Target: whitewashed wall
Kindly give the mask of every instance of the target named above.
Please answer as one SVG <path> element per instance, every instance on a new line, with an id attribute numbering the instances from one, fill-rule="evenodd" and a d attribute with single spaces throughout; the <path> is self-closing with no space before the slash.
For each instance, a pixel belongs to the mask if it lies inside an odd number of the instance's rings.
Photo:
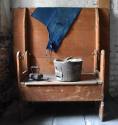
<path id="1" fill-rule="evenodd" d="M 12 7 L 35 7 L 33 6 L 38 7 L 96 7 L 97 5 L 97 0 L 12 0 Z"/>
<path id="2" fill-rule="evenodd" d="M 10 17 L 11 19 L 10 12 L 10 2 L 11 4 L 10 0 L 0 0 L 0 32 L 5 33 L 3 34 L 8 34 L 9 30 L 10 31 L 11 24 Z"/>

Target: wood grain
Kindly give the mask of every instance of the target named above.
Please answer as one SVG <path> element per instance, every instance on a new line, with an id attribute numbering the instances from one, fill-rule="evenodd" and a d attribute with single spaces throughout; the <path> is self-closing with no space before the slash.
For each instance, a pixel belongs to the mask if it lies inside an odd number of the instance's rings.
<path id="1" fill-rule="evenodd" d="M 105 84 L 104 83 L 105 90 L 104 88 L 105 92 L 105 95 L 108 94 L 109 82 L 109 62 L 110 48 L 110 28 L 109 30 L 110 26 L 109 11 L 109 9 L 104 8 L 100 8 L 102 9 L 99 9 L 100 19 L 100 50 L 105 50 L 105 68 L 106 66 L 105 70 L 105 74 L 104 78 L 105 76 L 104 80 Z"/>
<path id="2" fill-rule="evenodd" d="M 98 0 L 99 2 L 98 1 L 99 5 L 99 8 L 105 8 L 110 9 L 110 0 Z"/>
<path id="3" fill-rule="evenodd" d="M 82 9 L 80 14 L 74 23 L 70 30 L 66 36 L 63 40 L 61 46 L 58 51 L 57 53 L 52 53 L 51 58 L 65 58 L 69 56 L 80 57 L 84 60 L 83 67 L 84 72 L 88 73 L 89 72 L 93 72 L 94 69 L 93 62 L 94 59 L 92 54 L 94 50 L 95 46 L 95 36 L 96 32 L 95 27 L 95 9 Z M 29 22 L 30 32 L 28 38 L 29 50 L 32 55 L 31 60 L 32 60 L 32 64 L 36 64 L 35 63 L 41 67 L 42 74 L 43 73 L 55 74 L 54 73 L 54 69 L 52 65 L 50 65 L 50 61 L 47 60 L 50 58 L 50 55 L 48 53 L 46 57 L 46 48 L 48 41 L 49 38 L 48 37 L 49 35 L 46 27 L 41 23 L 35 19 L 30 16 L 34 9 L 29 9 Z"/>
<path id="4" fill-rule="evenodd" d="M 52 101 L 50 102 L 59 101 L 97 101 L 104 102 L 104 92 L 108 92 L 108 88 L 109 66 L 109 0 L 100 0 L 99 3 L 99 24 L 98 26 L 97 19 L 98 15 L 96 13 L 95 9 L 82 9 L 80 16 L 76 19 L 73 25 L 67 35 L 63 40 L 63 42 L 58 52 L 56 53 L 52 53 L 52 55 L 46 55 L 46 46 L 49 38 L 47 37 L 49 36 L 47 28 L 41 23 L 40 23 L 36 20 L 30 16 L 34 9 L 28 8 L 30 9 L 23 9 L 19 8 L 15 10 L 14 11 L 14 47 L 14 55 L 16 55 L 17 51 L 17 50 L 21 51 L 22 55 L 24 55 L 27 48 L 31 55 L 28 64 L 32 65 L 36 64 L 37 65 L 41 68 L 41 72 L 44 73 L 50 74 L 54 74 L 54 69 L 52 61 L 55 58 L 64 58 L 68 56 L 74 56 L 81 57 L 84 61 L 83 68 L 83 72 L 91 72 L 95 71 L 96 65 L 95 59 L 96 57 L 92 55 L 95 49 L 100 50 L 105 50 L 105 63 L 103 58 L 101 58 L 101 64 L 103 61 L 106 68 L 104 69 L 104 65 L 100 65 L 98 61 L 99 66 L 97 67 L 102 73 L 101 78 L 104 82 L 101 83 L 103 84 L 87 85 L 49 85 L 43 86 L 39 85 L 35 86 L 26 86 L 23 84 L 19 84 L 20 93 L 25 101 L 41 101 L 45 102 Z M 103 111 L 104 106 L 100 106 L 102 110 L 100 110 L 99 114 L 101 113 L 101 119 L 103 118 L 104 112 L 100 113 Z M 21 65 L 21 71 L 25 65 L 24 60 Z M 105 70 L 105 76 L 103 76 L 103 70 Z M 17 25 L 20 24 L 21 22 L 21 25 Z"/>
<path id="5" fill-rule="evenodd" d="M 25 38 L 25 30 L 26 32 L 25 25 L 25 19 L 26 9 L 24 8 L 19 8 L 17 9 L 13 9 L 13 18 L 12 16 L 13 20 L 13 39 L 14 43 L 13 41 L 13 46 L 18 49 L 21 53 L 25 52 L 26 47 L 25 46 L 25 41 L 26 43 Z"/>
<path id="6" fill-rule="evenodd" d="M 102 85 L 93 85 L 77 86 L 79 85 L 71 86 L 73 85 L 67 86 L 55 86 L 57 85 L 49 86 L 26 86 L 22 85 L 20 86 L 21 94 L 24 100 L 31 101 L 98 101 L 102 100 L 102 93 L 101 89 Z"/>

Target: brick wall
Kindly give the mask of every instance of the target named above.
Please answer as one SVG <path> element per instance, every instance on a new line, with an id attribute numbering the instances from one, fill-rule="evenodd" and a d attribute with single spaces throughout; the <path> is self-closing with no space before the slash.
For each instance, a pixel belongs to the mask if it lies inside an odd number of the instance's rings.
<path id="1" fill-rule="evenodd" d="M 3 113 L 6 108 L 16 97 L 17 96 L 15 96 L 17 92 L 16 93 L 17 88 L 16 90 L 16 85 L 14 84 L 15 82 L 13 81 L 13 77 L 10 66 L 12 60 L 11 57 L 11 45 L 12 41 L 10 35 L 11 37 L 11 30 L 10 25 L 11 27 L 10 23 L 11 25 L 10 16 L 10 5 L 9 0 L 0 0 L 0 116 Z"/>

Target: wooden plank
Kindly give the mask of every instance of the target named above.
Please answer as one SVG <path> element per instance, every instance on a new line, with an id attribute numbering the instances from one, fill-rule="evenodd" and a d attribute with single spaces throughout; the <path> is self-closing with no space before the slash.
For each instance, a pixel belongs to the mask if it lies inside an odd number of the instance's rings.
<path id="1" fill-rule="evenodd" d="M 36 86 L 41 85 L 42 86 L 53 85 L 51 86 L 56 85 L 68 85 L 66 86 L 71 85 L 89 85 L 98 84 L 102 84 L 103 82 L 103 81 L 97 78 L 95 74 L 91 73 L 92 74 L 81 74 L 81 80 L 79 81 L 73 82 L 69 82 L 57 81 L 55 77 L 56 76 L 44 75 L 43 78 L 45 80 L 39 81 L 25 81 L 20 83 L 23 84 L 30 86 L 29 85 L 33 86 L 38 85 Z"/>
<path id="2" fill-rule="evenodd" d="M 26 43 L 26 31 L 27 33 L 26 24 L 26 8 L 16 8 L 18 9 L 13 9 L 13 17 L 12 15 L 13 21 L 13 44 L 14 52 L 14 56 L 16 56 L 17 52 L 20 51 L 22 57 L 24 57 L 20 60 L 21 62 L 21 66 L 20 64 L 21 70 L 22 71 L 23 71 L 27 69 L 27 59 L 25 58 L 26 56 L 26 48 L 27 50 Z"/>
<path id="3" fill-rule="evenodd" d="M 52 125 L 53 121 L 53 116 L 49 115 L 51 116 L 45 115 L 40 116 L 42 115 L 36 112 L 35 114 L 38 114 L 36 115 L 33 114 L 31 117 L 27 118 L 24 119 L 23 124 L 21 124 L 21 125 L 25 124 L 23 125 Z M 39 110 L 39 112 L 40 112 L 40 111 Z M 30 115 L 31 115 L 31 114 L 30 113 Z M 26 119 L 27 119 L 27 120 L 26 121 Z M 19 123 L 18 122 L 18 124 L 19 124 Z"/>
<path id="4" fill-rule="evenodd" d="M 59 86 L 54 85 L 52 86 L 30 86 L 20 85 L 20 88 L 21 94 L 24 100 L 29 101 L 100 101 L 102 98 L 102 86 L 100 85 L 92 85 L 90 86 L 91 85 L 79 86 L 78 85 L 72 86 L 73 85 L 67 86 L 61 86 L 63 85 Z"/>
<path id="5" fill-rule="evenodd" d="M 84 116 L 82 115 L 78 115 L 74 116 L 68 115 L 70 116 L 57 116 L 54 118 L 53 125 L 78 125 L 79 122 L 79 125 L 87 125 L 85 123 Z"/>
<path id="6" fill-rule="evenodd" d="M 99 0 L 99 8 L 105 8 L 110 9 L 110 0 Z"/>
<path id="7" fill-rule="evenodd" d="M 104 86 L 105 88 L 104 91 L 105 89 L 105 94 L 109 93 L 108 92 L 109 84 L 109 62 L 110 48 L 110 36 L 109 38 L 110 34 L 110 28 L 109 30 L 110 26 L 109 13 L 109 9 L 104 8 L 100 8 L 102 9 L 99 9 L 100 17 L 100 50 L 103 50 L 101 49 L 105 50 L 105 68 L 106 66 L 105 73 L 105 79 L 104 77 L 105 82 Z"/>
<path id="8" fill-rule="evenodd" d="M 54 58 L 64 58 L 68 56 L 80 57 L 84 60 L 83 65 L 83 69 L 85 73 L 93 72 L 93 61 L 94 59 L 92 54 L 95 48 L 95 9 L 82 9 L 82 10 L 79 16 L 75 22 L 74 23 L 66 37 L 64 39 L 57 53 L 52 53 L 51 57 Z M 54 74 L 54 70 L 53 65 L 49 64 L 50 62 L 50 60 L 48 61 L 49 57 L 50 58 L 50 54 L 46 55 L 46 48 L 49 37 L 48 39 L 48 33 L 47 28 L 41 23 L 30 16 L 34 9 L 29 9 L 29 13 L 30 25 L 29 24 L 30 30 L 30 34 L 28 38 L 28 42 L 30 42 L 29 46 L 30 50 L 29 50 L 32 55 L 33 58 L 31 59 L 33 64 L 39 65 L 43 74 L 46 74 L 50 72 L 50 74 Z"/>
<path id="9" fill-rule="evenodd" d="M 20 62 L 21 64 L 20 58 L 21 54 L 20 56 L 20 51 L 18 51 L 16 55 L 16 59 L 17 71 L 17 80 L 18 84 L 20 84 L 21 78 L 21 73 Z"/>
<path id="10" fill-rule="evenodd" d="M 96 19 L 95 17 L 95 24 L 96 36 L 96 40 L 95 38 L 96 44 L 95 48 L 98 52 L 100 48 L 100 41 L 99 41 L 100 39 L 100 35 L 99 31 L 100 33 L 100 28 L 99 15 L 99 10 L 97 9 L 94 10 L 96 11 L 95 15 Z"/>
<path id="11" fill-rule="evenodd" d="M 101 56 L 100 59 L 101 57 L 100 62 L 100 72 L 99 77 L 104 83 L 105 73 L 105 51 L 103 49 L 101 52 Z"/>
<path id="12" fill-rule="evenodd" d="M 33 86 L 38 85 L 36 86 L 41 85 L 42 86 L 53 85 L 51 86 L 56 85 L 89 85 L 98 84 L 102 84 L 103 82 L 103 81 L 97 78 L 96 75 L 97 74 L 91 73 L 89 74 L 81 74 L 81 79 L 80 77 L 81 80 L 80 81 L 70 82 L 57 81 L 55 75 L 48 75 L 44 74 L 43 76 L 43 80 L 39 81 L 29 81 L 25 80 L 27 81 L 23 81 L 20 83 L 26 85 L 31 86 L 29 85 Z M 28 79 L 27 77 L 26 79 Z"/>
<path id="13" fill-rule="evenodd" d="M 24 72 L 28 72 L 28 65 L 29 67 L 28 60 L 28 52 L 26 51 L 25 50 L 24 54 L 21 54 L 20 50 L 19 52 L 17 48 L 13 47 L 13 54 L 15 61 L 14 59 L 15 64 L 16 64 L 14 68 L 15 68 L 16 71 L 18 68 L 19 67 L 20 70 L 19 71 L 20 77 L 22 75 L 23 77 Z M 20 53 L 20 58 L 18 58 L 17 54 Z M 20 62 L 19 64 L 17 63 Z M 19 65 L 20 66 L 18 66 L 18 65 Z"/>
<path id="14" fill-rule="evenodd" d="M 24 8 L 20 8 L 16 9 L 13 9 L 13 18 L 12 16 L 13 20 L 13 39 L 14 43 L 13 41 L 13 47 L 14 45 L 16 49 L 17 48 L 21 53 L 25 52 L 26 47 L 25 46 L 25 29 L 26 31 L 25 26 L 25 19 L 26 9 Z"/>
<path id="15" fill-rule="evenodd" d="M 96 35 L 95 40 L 95 44 L 94 57 L 94 72 L 96 72 L 99 68 L 99 59 L 98 61 L 99 57 L 98 59 L 99 54 L 98 56 L 100 49 L 100 32 L 99 34 L 100 30 L 99 31 L 100 27 L 99 16 L 99 12 L 98 8 L 94 10 L 96 11 L 95 15 L 96 19 L 95 17 L 95 30 L 96 32 L 95 37 Z"/>
<path id="16" fill-rule="evenodd" d="M 102 82 L 102 80 L 97 79 L 95 80 L 89 80 L 74 82 L 66 82 L 52 81 L 39 81 L 25 82 L 21 82 L 21 84 L 24 84 L 29 86 L 30 84 L 31 86 L 34 85 L 32 86 L 37 85 L 43 85 L 43 86 L 47 85 L 45 86 L 50 85 L 88 85 L 97 84 L 101 84 Z"/>
<path id="17" fill-rule="evenodd" d="M 93 113 L 95 114 L 91 114 L 85 115 L 85 121 L 86 125 L 102 125 L 102 123 L 99 118 L 97 114 Z M 105 125 L 105 124 L 104 123 L 104 125 Z"/>

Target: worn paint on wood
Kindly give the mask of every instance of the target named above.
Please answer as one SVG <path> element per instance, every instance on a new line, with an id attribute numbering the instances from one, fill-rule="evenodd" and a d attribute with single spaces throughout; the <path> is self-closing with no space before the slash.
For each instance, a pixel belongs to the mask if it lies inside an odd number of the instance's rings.
<path id="1" fill-rule="evenodd" d="M 65 86 L 61 85 L 59 86 L 54 85 L 52 86 L 28 86 L 22 85 L 20 87 L 22 97 L 23 95 L 24 100 L 31 101 L 98 101 L 102 100 L 102 93 L 101 89 L 102 85 L 88 85 L 82 86 L 74 85 L 76 86 L 71 85 Z"/>
<path id="2" fill-rule="evenodd" d="M 13 14 L 13 31 L 14 35 L 13 36 L 13 40 L 17 42 L 15 42 L 13 43 L 13 47 L 17 48 L 20 52 L 25 52 L 25 43 L 24 45 L 25 41 L 25 31 L 26 33 L 25 24 L 25 19 L 26 9 L 24 8 L 25 9 L 18 8 L 20 9 L 14 9 Z"/>
<path id="3" fill-rule="evenodd" d="M 23 84 L 30 86 L 29 85 L 33 86 L 31 85 L 36 86 L 34 85 L 38 86 L 41 85 L 41 86 L 56 85 L 64 85 L 62 86 L 67 85 L 67 86 L 70 85 L 94 85 L 101 84 L 104 82 L 102 80 L 96 77 L 96 74 L 82 74 L 80 80 L 80 81 L 71 82 L 67 82 L 57 81 L 55 77 L 56 76 L 51 76 L 47 75 L 45 76 L 44 74 L 44 79 L 49 78 L 48 80 L 38 81 L 25 81 L 20 83 Z"/>
<path id="4" fill-rule="evenodd" d="M 49 36 L 47 29 L 42 23 L 40 23 L 36 20 L 30 16 L 29 24 L 30 30 L 30 37 L 28 37 L 28 42 L 30 42 L 29 47 L 30 45 L 29 50 L 32 56 L 31 59 L 33 64 L 35 64 L 35 63 L 40 66 L 40 69 L 42 73 L 47 74 L 54 74 L 54 69 L 52 64 L 50 64 L 50 60 L 52 61 L 55 58 L 65 58 L 71 55 L 71 56 L 80 57 L 84 60 L 83 65 L 83 72 L 93 72 L 93 59 L 94 59 L 92 54 L 95 48 L 94 45 L 95 47 L 95 10 L 93 9 L 82 9 L 81 13 L 71 28 L 68 34 L 64 39 L 62 42 L 62 44 L 57 53 L 52 53 L 51 58 L 49 54 L 46 57 L 46 48 L 48 40 L 48 36 Z M 32 11 L 31 8 L 29 11 L 31 16 Z M 51 59 L 52 58 L 52 60 Z"/>
<path id="5" fill-rule="evenodd" d="M 105 8 L 110 9 L 110 0 L 98 0 L 99 4 L 99 8 Z"/>
<path id="6" fill-rule="evenodd" d="M 52 53 L 52 58 L 48 55 L 48 58 L 44 52 L 45 47 L 46 49 L 47 41 L 41 42 L 44 40 L 48 40 L 48 34 L 47 30 L 45 26 L 34 19 L 30 17 L 30 15 L 33 9 L 27 9 L 26 14 L 27 18 L 25 18 L 26 28 L 27 33 L 30 34 L 30 38 L 26 37 L 29 35 L 25 34 L 25 36 L 27 40 L 24 46 L 27 46 L 31 54 L 30 60 L 30 64 L 38 64 L 38 66 L 40 62 L 41 69 L 42 67 L 41 71 L 47 73 L 54 73 L 54 69 L 52 69 L 52 63 L 50 67 L 50 69 L 48 66 L 48 71 L 45 67 L 50 65 L 49 64 L 50 59 L 61 57 L 59 58 L 63 58 L 69 55 L 70 56 L 71 54 L 75 56 L 81 56 L 86 60 L 86 64 L 84 64 L 85 69 L 85 72 L 93 71 L 95 69 L 93 65 L 94 61 L 94 56 L 91 54 L 94 52 L 95 46 L 96 34 L 96 30 L 97 32 L 99 31 L 95 29 L 96 24 L 95 26 L 96 15 L 94 9 L 89 9 L 91 10 L 86 11 L 85 15 L 81 16 L 83 12 L 88 9 L 83 9 L 80 15 L 79 19 L 76 20 L 74 24 L 75 28 L 72 27 L 69 33 L 65 39 L 64 38 L 66 45 L 62 44 L 62 46 L 57 54 Z M 24 100 L 31 101 L 99 101 L 104 103 L 104 92 L 103 88 L 104 80 L 102 85 L 87 85 L 83 86 L 75 85 L 76 86 L 69 85 L 65 86 L 61 85 L 59 86 L 55 85 L 39 86 L 31 86 L 19 85 L 20 89 L 22 95 Z M 109 29 L 109 16 L 108 9 L 99 9 L 100 23 L 100 38 L 98 41 L 100 40 L 100 45 L 99 43 L 100 50 L 103 49 L 106 51 L 105 61 L 105 65 L 108 66 L 109 47 L 109 40 L 108 36 L 109 32 L 108 27 Z M 106 70 L 105 68 L 105 84 L 107 83 L 108 69 Z M 74 47 L 69 47 L 68 41 L 72 41 L 70 40 L 74 41 Z M 105 107 L 100 106 L 100 109 L 99 114 L 103 117 L 104 113 L 101 109 Z M 77 39 L 84 42 L 83 43 L 83 44 L 79 43 L 78 45 L 77 43 Z M 37 48 L 39 44 L 39 40 L 40 42 L 40 48 Z M 85 20 L 89 20 L 88 21 L 86 26 Z M 71 51 L 65 51 L 65 49 L 69 49 Z M 91 17 L 90 19 L 90 14 L 94 14 Z M 34 25 L 37 29 L 36 31 L 34 27 Z M 81 26 L 78 26 L 80 22 Z M 91 61 L 92 63 L 88 62 Z M 100 67 L 99 65 L 98 70 Z M 91 55 L 91 57 L 88 56 Z M 48 60 L 45 59 L 49 59 L 49 61 Z M 39 29 L 37 28 L 40 27 Z M 77 37 L 80 36 L 82 37 Z M 30 40 L 30 45 L 29 43 Z M 84 49 L 87 48 L 86 50 Z M 71 52 L 73 53 L 68 53 Z"/>

